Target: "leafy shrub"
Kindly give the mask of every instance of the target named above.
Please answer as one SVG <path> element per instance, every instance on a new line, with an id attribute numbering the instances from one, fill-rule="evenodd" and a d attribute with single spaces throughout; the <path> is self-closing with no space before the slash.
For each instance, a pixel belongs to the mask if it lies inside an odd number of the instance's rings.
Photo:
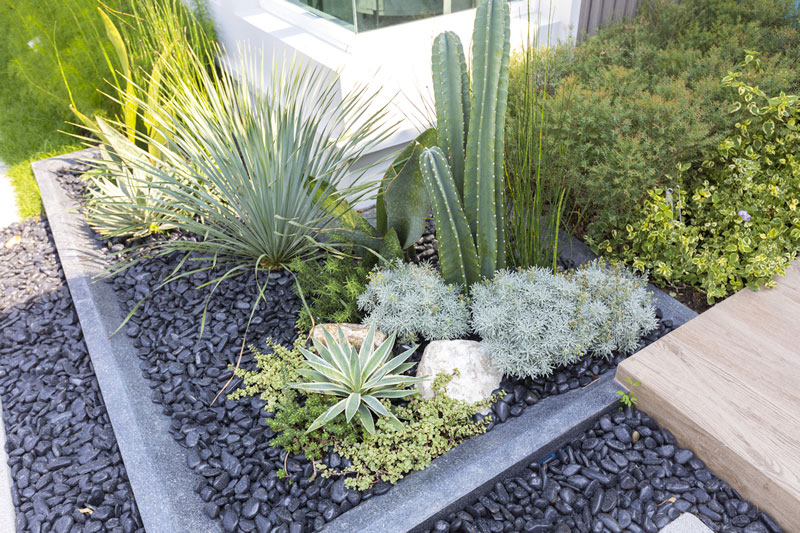
<path id="1" fill-rule="evenodd" d="M 691 91 L 680 81 L 665 80 L 651 90 L 639 71 L 613 66 L 597 75 L 593 83 L 583 83 L 572 77 L 565 79 L 550 100 L 550 112 L 562 118 L 548 125 L 548 135 L 552 137 L 551 143 L 564 141 L 568 164 L 559 167 L 574 202 L 591 225 L 592 234 L 601 233 L 607 226 L 616 227 L 620 218 L 638 205 L 648 189 L 663 184 L 678 162 L 699 161 L 708 142 L 709 131 L 704 119 L 705 111 L 698 106 Z"/>
<path id="2" fill-rule="evenodd" d="M 316 418 L 307 429 L 309 433 L 327 424 L 343 412 L 348 423 L 354 418 L 370 433 L 376 432 L 372 414 L 388 420 L 388 424 L 397 430 L 402 429 L 402 423 L 378 400 L 385 398 L 403 398 L 419 393 L 414 389 L 407 389 L 411 385 L 426 379 L 403 374 L 417 363 L 405 363 L 415 351 L 415 346 L 392 358 L 395 336 L 391 335 L 375 349 L 373 341 L 376 329 L 373 325 L 369 330 L 358 353 L 339 327 L 337 340 L 323 327 L 324 343 L 312 338 L 317 355 L 298 345 L 299 350 L 305 358 L 305 363 L 297 372 L 305 381 L 294 382 L 289 386 L 307 392 L 344 398 Z"/>
<path id="3" fill-rule="evenodd" d="M 312 320 L 316 323 L 360 323 L 361 317 L 356 300 L 365 290 L 369 269 L 364 262 L 350 257 L 330 254 L 319 262 L 297 259 L 288 266 L 295 274 L 297 282 L 294 290 L 303 297 L 308 309 L 300 312 L 296 326 L 303 331 L 308 331 L 313 327 Z"/>
<path id="4" fill-rule="evenodd" d="M 759 49 L 763 54 L 761 71 L 743 73 L 743 80 L 758 86 L 768 94 L 795 91 L 800 86 L 798 10 L 791 0 L 701 0 L 690 2 L 655 0 L 640 5 L 636 19 L 604 28 L 571 51 L 571 61 L 555 61 L 550 78 L 554 84 L 544 110 L 547 115 L 564 117 L 545 124 L 543 151 L 552 154 L 563 152 L 564 157 L 546 157 L 544 173 L 552 183 L 565 184 L 570 192 L 571 222 L 577 222 L 577 230 L 600 242 L 614 230 L 624 231 L 628 213 L 647 199 L 649 189 L 673 187 L 672 178 L 677 163 L 700 167 L 735 125 L 736 118 L 726 112 L 730 95 L 717 82 L 740 61 L 743 49 Z M 518 102 L 525 89 L 522 74 L 530 63 L 520 58 L 512 62 L 509 102 Z M 514 143 L 508 143 L 508 149 L 517 149 Z"/>
<path id="5" fill-rule="evenodd" d="M 419 336 L 429 340 L 451 339 L 463 337 L 469 331 L 468 324 L 469 316 L 466 302 L 457 286 L 447 285 L 438 273 L 428 263 L 414 264 L 395 261 L 384 268 L 375 270 L 369 274 L 368 283 L 365 290 L 358 299 L 359 308 L 366 313 L 365 323 L 374 326 L 388 334 L 397 334 L 401 340 L 410 341 Z"/>
<path id="6" fill-rule="evenodd" d="M 304 358 L 298 348 L 303 345 L 302 339 L 297 340 L 293 349 L 289 349 L 275 343 L 271 339 L 267 339 L 267 344 L 272 352 L 266 354 L 259 351 L 253 346 L 248 346 L 254 356 L 256 364 L 256 370 L 246 370 L 242 368 L 232 368 L 236 377 L 242 379 L 242 384 L 240 388 L 227 396 L 230 401 L 258 395 L 262 400 L 266 401 L 265 410 L 274 411 L 281 400 L 285 397 L 293 398 L 294 394 L 288 383 L 296 381 L 300 378 L 299 370 L 303 365 Z"/>
<path id="7" fill-rule="evenodd" d="M 589 349 L 592 355 L 610 358 L 613 353 L 630 353 L 639 347 L 642 336 L 656 329 L 658 325 L 651 296 L 646 287 L 646 279 L 632 273 L 618 264 L 609 265 L 599 261 L 595 261 L 567 274 L 567 278 L 578 286 L 579 292 L 588 294 L 590 300 L 600 303 L 604 308 L 604 316 L 599 325 Z"/>
<path id="8" fill-rule="evenodd" d="M 471 294 L 472 328 L 481 337 L 495 364 L 504 374 L 516 377 L 536 377 L 550 374 L 556 367 L 573 362 L 588 353 L 609 357 L 612 351 L 627 352 L 636 349 L 640 336 L 655 328 L 654 309 L 640 279 L 617 268 L 609 269 L 601 263 L 592 263 L 569 275 L 553 274 L 549 269 L 537 268 L 516 272 L 500 271 L 493 280 L 476 285 Z"/>
<path id="9" fill-rule="evenodd" d="M 283 396 L 277 404 L 273 416 L 266 419 L 267 424 L 276 434 L 270 443 L 271 446 L 284 449 L 289 453 L 297 455 L 303 454 L 312 461 L 319 460 L 325 457 L 334 445 L 355 442 L 362 434 L 358 427 L 349 423 L 340 415 L 312 433 L 307 431 L 312 422 L 325 413 L 337 401 L 333 398 L 315 394 L 304 398 Z M 378 427 L 382 427 L 379 420 Z"/>
<path id="10" fill-rule="evenodd" d="M 349 458 L 353 465 L 334 474 L 356 474 L 344 481 L 348 487 L 364 491 L 380 480 L 394 483 L 410 472 L 424 469 L 435 459 L 468 438 L 484 433 L 491 419 L 487 417 L 477 422 L 472 421 L 473 415 L 493 404 L 494 398 L 473 404 L 449 398 L 444 392 L 447 383 L 453 376 L 440 375 L 433 381 L 435 394 L 431 399 L 414 398 L 408 405 L 397 407 L 395 413 L 403 423 L 403 428 L 397 432 L 385 419 L 378 420 L 375 435 L 364 433 L 362 439 L 339 440 L 335 444 L 335 449 L 342 457 Z M 322 475 L 334 475 L 329 469 Z"/>
<path id="11" fill-rule="evenodd" d="M 770 98 L 763 90 L 742 81 L 740 72 L 732 72 L 722 84 L 735 90 L 739 100 L 734 104 L 732 115 L 736 122 L 732 134 L 719 145 L 716 153 L 695 170 L 684 166 L 677 181 L 682 187 L 670 192 L 660 188 L 648 191 L 648 199 L 640 213 L 631 217 L 624 230 L 612 231 L 608 239 L 598 243 L 598 248 L 614 253 L 639 269 L 650 269 L 655 278 L 668 285 L 693 287 L 705 293 L 710 303 L 744 287 L 772 286 L 774 275 L 783 273 L 800 248 L 800 166 L 798 162 L 800 103 L 798 97 L 782 94 Z"/>

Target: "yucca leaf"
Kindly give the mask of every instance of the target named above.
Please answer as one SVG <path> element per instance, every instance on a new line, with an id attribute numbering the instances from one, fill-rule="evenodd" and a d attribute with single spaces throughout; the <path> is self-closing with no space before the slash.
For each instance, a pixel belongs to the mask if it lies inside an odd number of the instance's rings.
<path id="1" fill-rule="evenodd" d="M 313 348 L 316 351 L 318 355 L 324 362 L 333 366 L 334 364 L 330 356 L 330 353 L 325 345 L 315 337 L 311 338 Z M 302 347 L 298 347 L 298 349 L 304 356 L 308 360 L 313 360 L 314 358 L 313 352 Z"/>
<path id="2" fill-rule="evenodd" d="M 311 381 L 326 382 L 330 381 L 341 382 L 343 381 L 343 376 L 336 371 L 327 367 L 320 366 L 315 368 L 314 363 L 308 362 L 309 366 L 312 366 L 312 369 L 302 369 L 298 370 L 306 379 Z"/>
<path id="3" fill-rule="evenodd" d="M 328 381 L 330 378 L 325 374 L 312 369 L 300 368 L 302 369 L 298 369 L 298 373 L 309 381 L 313 382 Z"/>
<path id="4" fill-rule="evenodd" d="M 291 385 L 295 388 L 309 392 L 339 396 L 345 396 L 349 395 L 350 391 L 337 384 L 312 382 L 313 383 L 292 383 Z"/>
<path id="5" fill-rule="evenodd" d="M 359 358 L 362 368 L 363 378 L 369 375 L 368 368 L 369 357 L 373 352 L 374 346 L 373 346 L 376 327 L 374 323 L 370 327 L 363 341 L 359 354 Z"/>
<path id="6" fill-rule="evenodd" d="M 371 357 L 377 360 L 381 364 L 385 363 L 389 356 L 391 355 L 395 340 L 397 334 L 393 333 L 375 350 Z"/>
<path id="7" fill-rule="evenodd" d="M 419 377 L 420 378 L 409 376 L 389 375 L 384 377 L 375 385 L 368 390 L 381 390 L 393 386 L 395 389 L 397 385 L 407 385 L 422 381 L 427 378 Z"/>
<path id="8" fill-rule="evenodd" d="M 402 398 L 419 394 L 419 391 L 411 389 L 406 390 L 389 390 L 373 392 L 370 395 L 376 398 Z"/>
<path id="9" fill-rule="evenodd" d="M 396 369 L 396 373 L 400 374 L 404 374 L 407 371 L 414 367 L 416 364 L 415 362 L 411 362 L 409 363 L 404 363 L 398 367 Z"/>
<path id="10" fill-rule="evenodd" d="M 363 372 L 367 377 L 367 381 L 371 379 L 372 375 L 381 364 L 383 364 L 383 360 L 389 353 L 394 344 L 396 335 L 393 333 L 380 345 L 378 349 L 371 353 L 367 362 L 364 366 Z"/>
<path id="11" fill-rule="evenodd" d="M 370 379 L 367 383 L 372 383 L 374 387 L 374 385 L 377 381 L 381 381 L 386 375 L 390 373 L 404 363 L 408 359 L 408 355 L 402 354 L 397 356 L 379 368 Z"/>
<path id="12" fill-rule="evenodd" d="M 358 355 L 353 347 L 349 346 L 350 355 L 349 359 L 351 372 L 351 378 L 355 392 L 361 392 L 363 384 L 366 381 L 363 376 L 360 361 Z"/>
<path id="13" fill-rule="evenodd" d="M 306 431 L 307 434 L 323 426 L 334 419 L 337 416 L 344 411 L 346 402 L 347 400 L 345 399 L 338 402 L 317 418 Z"/>
<path id="14" fill-rule="evenodd" d="M 321 375 L 323 378 L 323 380 L 344 381 L 346 380 L 345 376 L 340 372 L 334 368 L 328 365 L 324 365 L 308 360 L 307 359 L 307 364 L 313 368 L 316 372 L 316 375 Z"/>
<path id="15" fill-rule="evenodd" d="M 344 380 L 350 388 L 354 388 L 355 384 L 352 378 L 353 374 L 352 371 L 351 364 L 345 352 L 344 347 L 337 343 L 326 329 L 322 328 L 323 334 L 326 340 L 328 353 L 335 367 L 342 373 Z"/>

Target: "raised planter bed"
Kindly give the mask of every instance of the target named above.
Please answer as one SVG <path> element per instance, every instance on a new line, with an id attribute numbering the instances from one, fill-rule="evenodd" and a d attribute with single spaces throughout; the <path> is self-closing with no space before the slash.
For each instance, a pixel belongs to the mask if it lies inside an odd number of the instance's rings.
<path id="1" fill-rule="evenodd" d="M 221 285 L 210 308 L 206 335 L 197 341 L 199 317 L 206 294 L 193 289 L 203 274 L 154 293 L 122 332 L 111 338 L 133 302 L 146 295 L 173 265 L 167 260 L 150 261 L 115 278 L 112 283 L 93 281 L 106 264 L 104 245 L 93 235 L 64 186 L 75 180 L 68 173 L 83 153 L 37 162 L 34 168 L 78 314 L 133 486 L 147 531 L 230 531 L 309 530 L 351 531 L 357 522 L 362 530 L 403 531 L 426 526 L 509 469 L 523 468 L 530 458 L 555 449 L 617 402 L 610 371 L 598 379 L 588 360 L 584 362 L 584 382 L 566 375 L 547 382 L 529 384 L 543 396 L 572 391 L 536 402 L 482 436 L 470 440 L 435 461 L 427 470 L 410 475 L 393 488 L 380 485 L 362 494 L 343 490 L 343 480 L 317 478 L 311 483 L 312 465 L 302 457 L 285 457 L 282 451 L 268 446 L 272 433 L 263 423 L 263 405 L 258 399 L 249 402 L 211 401 L 231 373 L 226 366 L 236 360 L 252 296 L 246 281 Z M 294 337 L 293 317 L 298 307 L 289 275 L 273 274 L 268 301 L 259 311 L 248 335 L 250 342 L 271 335 L 277 342 L 288 343 Z M 661 333 L 694 315 L 665 295 L 658 296 L 663 316 Z M 278 479 L 277 471 L 286 463 L 290 479 Z M 242 366 L 253 362 L 246 350 Z"/>

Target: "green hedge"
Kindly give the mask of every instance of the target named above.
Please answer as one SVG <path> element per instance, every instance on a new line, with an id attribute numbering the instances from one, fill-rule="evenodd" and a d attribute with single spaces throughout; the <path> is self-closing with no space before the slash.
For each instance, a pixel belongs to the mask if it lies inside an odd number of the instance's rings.
<path id="1" fill-rule="evenodd" d="M 749 51 L 757 51 L 759 68 L 742 69 L 738 80 L 771 96 L 800 93 L 800 38 L 798 9 L 793 0 L 699 0 L 677 3 L 666 0 L 643 1 L 636 19 L 604 28 L 579 46 L 558 52 L 555 72 L 551 76 L 546 113 L 560 120 L 549 120 L 545 126 L 545 149 L 561 151 L 567 164 L 554 165 L 545 170 L 553 183 L 565 183 L 570 192 L 572 227 L 601 253 L 633 260 L 620 250 L 637 247 L 645 237 L 641 232 L 625 244 L 619 241 L 629 225 L 640 223 L 655 190 L 663 191 L 681 185 L 684 191 L 697 190 L 708 177 L 705 165 L 716 157 L 718 146 L 735 133 L 740 116 L 729 111 L 736 94 L 721 81 L 742 62 Z M 710 272 L 694 277 L 677 267 L 669 279 L 660 277 L 661 283 L 694 287 L 713 298 L 734 290 L 752 279 L 765 280 L 768 274 L 753 275 L 727 271 L 728 280 L 709 280 Z M 511 92 L 523 90 L 521 86 L 512 82 Z M 525 66 L 518 61 L 512 68 L 519 70 Z M 676 258 L 672 256 L 659 258 L 668 263 Z M 643 263 L 652 269 L 655 258 Z M 722 179 L 718 187 L 732 186 Z"/>

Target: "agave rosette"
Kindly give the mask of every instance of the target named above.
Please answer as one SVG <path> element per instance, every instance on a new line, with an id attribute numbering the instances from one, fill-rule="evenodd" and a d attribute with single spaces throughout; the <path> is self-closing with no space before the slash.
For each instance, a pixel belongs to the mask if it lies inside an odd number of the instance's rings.
<path id="1" fill-rule="evenodd" d="M 374 325 L 369 330 L 359 351 L 348 341 L 339 327 L 337 340 L 324 328 L 325 343 L 312 339 L 316 354 L 304 348 L 299 348 L 310 368 L 300 369 L 298 373 L 309 381 L 290 385 L 305 392 L 344 397 L 312 423 L 306 432 L 311 432 L 323 426 L 344 412 L 348 423 L 355 417 L 370 434 L 374 433 L 375 429 L 372 413 L 380 417 L 386 417 L 390 424 L 397 429 L 402 429 L 402 424 L 378 399 L 401 398 L 417 394 L 417 390 L 407 388 L 425 378 L 402 375 L 415 364 L 405 362 L 416 349 L 412 347 L 399 355 L 391 358 L 396 335 L 391 335 L 376 349 L 373 344 L 375 331 Z"/>

